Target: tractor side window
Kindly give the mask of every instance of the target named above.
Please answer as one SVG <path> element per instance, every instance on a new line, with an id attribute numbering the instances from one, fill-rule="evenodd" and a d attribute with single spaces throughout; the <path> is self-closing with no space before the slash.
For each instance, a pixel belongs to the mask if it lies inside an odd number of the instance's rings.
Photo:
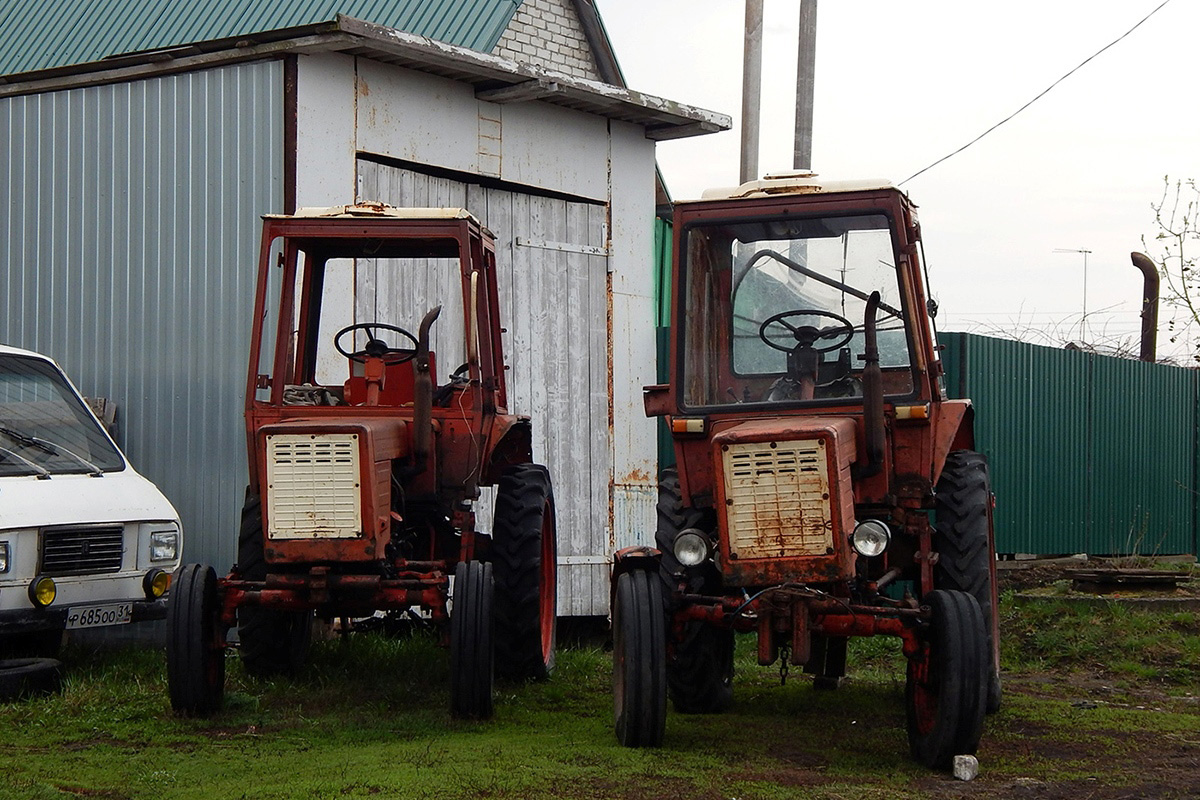
<path id="1" fill-rule="evenodd" d="M 861 397 L 866 305 L 872 292 L 878 291 L 882 299 L 875 317 L 885 394 L 896 396 L 910 394 L 914 386 L 901 292 L 889 222 L 883 214 L 826 218 L 743 220 L 716 225 L 695 225 L 686 230 L 684 304 L 684 403 L 692 407 L 752 402 L 806 402 Z"/>

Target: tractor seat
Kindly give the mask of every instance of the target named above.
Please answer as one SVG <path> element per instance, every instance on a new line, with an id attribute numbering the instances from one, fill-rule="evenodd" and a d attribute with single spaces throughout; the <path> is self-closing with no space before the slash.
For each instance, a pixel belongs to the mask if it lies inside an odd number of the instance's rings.
<path id="1" fill-rule="evenodd" d="M 380 391 L 379 406 L 411 406 L 415 398 L 414 379 L 415 359 L 403 363 L 386 365 L 384 369 L 383 384 Z M 344 385 L 344 398 L 346 403 L 352 405 L 363 405 L 367 400 L 367 382 L 363 375 L 364 364 L 351 361 L 351 375 Z M 436 375 L 435 352 L 429 351 L 430 375 Z"/>

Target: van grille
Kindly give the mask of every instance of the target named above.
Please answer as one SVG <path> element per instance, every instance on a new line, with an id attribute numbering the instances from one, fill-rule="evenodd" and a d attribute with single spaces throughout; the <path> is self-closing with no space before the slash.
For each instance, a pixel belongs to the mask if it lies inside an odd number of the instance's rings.
<path id="1" fill-rule="evenodd" d="M 121 570 L 123 551 L 123 525 L 50 529 L 42 531 L 42 546 L 40 572 L 49 575 L 85 575 L 117 572 Z"/>
<path id="2" fill-rule="evenodd" d="M 822 555 L 832 552 L 833 539 L 827 455 L 821 439 L 730 444 L 723 452 L 726 509 L 731 553 L 740 559 L 775 558 Z"/>
<path id="3" fill-rule="evenodd" d="M 267 465 L 268 539 L 315 538 L 357 538 L 362 530 L 360 505 L 358 436 L 353 434 L 276 434 L 267 436 Z"/>

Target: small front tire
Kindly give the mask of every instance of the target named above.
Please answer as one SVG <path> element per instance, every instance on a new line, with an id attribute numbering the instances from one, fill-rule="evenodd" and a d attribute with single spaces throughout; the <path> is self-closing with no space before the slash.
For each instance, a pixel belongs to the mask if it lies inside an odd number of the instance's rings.
<path id="1" fill-rule="evenodd" d="M 664 737 L 667 693 L 666 678 L 666 641 L 661 582 L 657 574 L 635 569 L 618 576 L 613 616 L 613 683 L 615 730 L 619 742 L 626 747 L 659 747 Z"/>
<path id="2" fill-rule="evenodd" d="M 931 768 L 947 768 L 955 755 L 975 754 L 982 733 L 987 692 L 986 677 L 987 641 L 984 617 L 975 598 L 965 592 L 949 590 L 934 590 L 923 600 L 931 609 L 930 630 L 921 652 L 909 659 L 906 687 L 907 732 L 912 754 L 917 761 Z"/>
<path id="3" fill-rule="evenodd" d="M 225 649 L 219 621 L 220 611 L 217 589 L 217 578 L 212 567 L 199 564 L 185 564 L 176 572 L 168 602 L 167 661 L 168 682 L 171 704 L 176 713 L 185 716 L 205 717 L 216 713 L 222 705 L 225 675 Z"/>
<path id="4" fill-rule="evenodd" d="M 477 561 L 459 563 L 456 568 L 451 617 L 450 659 L 451 663 L 451 711 L 453 716 L 466 719 L 489 719 L 493 713 L 494 657 L 494 627 L 493 610 L 494 584 L 491 564 Z"/>

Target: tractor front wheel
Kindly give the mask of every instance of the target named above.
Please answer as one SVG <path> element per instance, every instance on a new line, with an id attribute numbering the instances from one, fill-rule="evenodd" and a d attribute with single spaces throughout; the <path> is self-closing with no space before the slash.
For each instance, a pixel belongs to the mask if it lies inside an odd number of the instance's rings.
<path id="1" fill-rule="evenodd" d="M 493 713 L 494 637 L 493 601 L 495 588 L 491 563 L 472 561 L 459 563 L 456 568 L 451 615 L 450 658 L 451 662 L 451 711 L 455 717 L 469 719 L 489 719 Z"/>
<path id="2" fill-rule="evenodd" d="M 962 591 L 936 590 L 929 593 L 924 601 L 931 609 L 930 631 L 921 652 L 909 659 L 906 686 L 907 731 L 912 755 L 919 762 L 932 768 L 947 768 L 955 755 L 975 754 L 982 732 L 986 699 L 986 679 L 987 639 L 983 615 L 974 597 Z"/>
<path id="3" fill-rule="evenodd" d="M 169 694 L 173 710 L 180 715 L 202 717 L 211 715 L 220 709 L 223 700 L 225 673 L 225 650 L 220 625 L 216 575 L 212 567 L 199 564 L 187 564 L 180 567 L 174 578 L 168 602 L 167 663 Z"/>
<path id="4" fill-rule="evenodd" d="M 657 575 L 643 570 L 634 570 L 618 576 L 613 614 L 613 683 L 615 730 L 620 744 L 629 747 L 656 747 L 661 745 L 664 736 L 667 692 L 666 679 L 666 641 L 661 582 Z"/>
<path id="5" fill-rule="evenodd" d="M 556 638 L 557 549 L 554 500 L 548 471 L 545 467 L 533 464 L 520 464 L 507 469 L 499 479 L 496 499 L 491 552 L 496 590 L 496 669 L 504 677 L 515 680 L 546 679 L 554 667 Z"/>

